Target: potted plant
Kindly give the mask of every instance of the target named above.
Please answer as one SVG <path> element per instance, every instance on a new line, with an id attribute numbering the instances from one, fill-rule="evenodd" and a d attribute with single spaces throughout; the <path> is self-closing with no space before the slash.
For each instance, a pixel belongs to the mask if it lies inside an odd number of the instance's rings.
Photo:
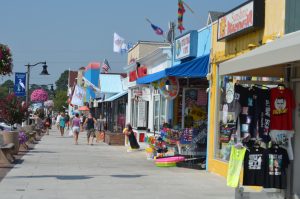
<path id="1" fill-rule="evenodd" d="M 19 149 L 19 132 L 15 130 L 13 126 L 16 124 L 21 124 L 24 119 L 26 118 L 27 112 L 27 105 L 21 102 L 23 101 L 19 100 L 15 94 L 10 94 L 5 98 L 0 100 L 0 114 L 5 123 L 10 124 L 11 126 L 11 131 L 5 131 L 1 132 L 3 136 L 4 144 L 13 143 L 14 143 L 15 147 L 14 150 L 14 154 L 17 154 Z"/>

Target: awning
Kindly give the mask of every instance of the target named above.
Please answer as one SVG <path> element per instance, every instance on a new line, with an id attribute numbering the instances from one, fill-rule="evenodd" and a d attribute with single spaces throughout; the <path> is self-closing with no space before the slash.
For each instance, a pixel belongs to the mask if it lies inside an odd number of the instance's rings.
<path id="1" fill-rule="evenodd" d="M 184 77 L 193 77 L 197 78 L 202 77 L 206 77 L 207 73 L 208 73 L 209 59 L 209 55 L 205 55 L 205 56 L 200 57 L 184 63 L 174 66 L 170 68 L 166 69 L 166 74 L 167 76 Z"/>
<path id="2" fill-rule="evenodd" d="M 106 102 L 111 102 L 127 94 L 128 92 L 129 91 L 124 91 L 119 93 L 115 95 L 114 95 L 111 97 L 103 101 Z"/>
<path id="3" fill-rule="evenodd" d="M 152 82 L 156 81 L 165 77 L 166 77 L 166 71 L 164 70 L 162 71 L 160 71 L 156 73 L 150 74 L 148 75 L 137 79 L 136 83 L 139 84 L 148 84 Z"/>
<path id="4" fill-rule="evenodd" d="M 237 57 L 222 63 L 219 66 L 219 75 L 238 75 L 261 76 L 284 76 L 284 67 L 282 67 L 284 64 L 300 60 L 300 55 L 299 51 L 300 47 L 300 31 L 298 31 L 293 33 L 285 35 L 281 38 L 275 40 L 275 41 L 268 43 L 249 52 Z"/>

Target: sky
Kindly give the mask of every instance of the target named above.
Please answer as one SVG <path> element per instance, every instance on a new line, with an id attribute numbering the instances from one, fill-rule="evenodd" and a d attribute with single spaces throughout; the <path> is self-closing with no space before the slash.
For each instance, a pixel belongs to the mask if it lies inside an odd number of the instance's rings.
<path id="1" fill-rule="evenodd" d="M 123 72 L 123 68 L 126 64 L 127 54 L 121 55 L 113 52 L 113 33 L 116 32 L 126 40 L 126 42 L 135 43 L 140 40 L 145 41 L 163 41 L 162 37 L 155 34 L 148 23 L 145 19 L 146 17 L 150 19 L 152 23 L 160 27 L 167 33 L 169 21 L 177 22 L 177 0 L 105 0 L 42 0 L 0 0 L 1 9 L 0 16 L 0 43 L 8 45 L 11 49 L 13 57 L 14 68 L 13 72 L 26 72 L 25 64 L 33 64 L 42 61 L 47 61 L 49 76 L 39 76 L 42 69 L 41 65 L 32 68 L 30 82 L 32 84 L 50 84 L 55 82 L 63 71 L 68 69 L 75 70 L 92 62 L 102 62 L 106 57 L 111 67 L 113 72 Z M 184 18 L 183 24 L 187 31 L 200 29 L 206 25 L 208 11 L 219 11 L 226 12 L 246 1 L 244 0 L 184 0 L 193 9 L 194 14 L 187 9 Z M 14 79 L 13 75 L 10 77 L 0 77 L 0 83 L 3 83 L 7 78 Z M 177 31 L 176 36 L 181 34 Z"/>

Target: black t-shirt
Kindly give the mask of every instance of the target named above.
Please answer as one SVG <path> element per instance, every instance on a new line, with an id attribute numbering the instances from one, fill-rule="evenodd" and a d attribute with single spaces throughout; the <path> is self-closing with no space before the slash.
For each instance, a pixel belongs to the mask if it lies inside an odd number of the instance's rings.
<path id="1" fill-rule="evenodd" d="M 266 162 L 265 171 L 265 178 L 263 187 L 266 188 L 270 188 L 285 189 L 287 185 L 287 180 L 286 169 L 288 168 L 289 160 L 288 155 L 286 150 L 280 147 L 276 148 L 271 148 L 266 150 L 264 156 L 264 161 Z"/>
<path id="2" fill-rule="evenodd" d="M 263 186 L 264 182 L 265 162 L 264 155 L 265 149 L 264 149 L 260 147 L 258 148 L 253 147 L 246 151 L 246 152 L 244 160 L 244 168 L 243 185 L 250 186 Z"/>

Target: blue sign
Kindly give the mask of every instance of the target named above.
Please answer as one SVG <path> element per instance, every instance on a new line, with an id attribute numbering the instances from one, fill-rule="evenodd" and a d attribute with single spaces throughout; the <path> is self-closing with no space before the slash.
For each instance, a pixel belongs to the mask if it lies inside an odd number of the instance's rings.
<path id="1" fill-rule="evenodd" d="M 25 96 L 26 94 L 26 73 L 15 73 L 15 77 L 14 92 L 16 96 Z"/>
<path id="2" fill-rule="evenodd" d="M 181 36 L 176 38 L 175 41 L 175 60 L 180 60 L 191 57 L 196 57 L 197 55 L 198 36 L 198 32 L 194 30 L 192 31 L 190 31 Z"/>

